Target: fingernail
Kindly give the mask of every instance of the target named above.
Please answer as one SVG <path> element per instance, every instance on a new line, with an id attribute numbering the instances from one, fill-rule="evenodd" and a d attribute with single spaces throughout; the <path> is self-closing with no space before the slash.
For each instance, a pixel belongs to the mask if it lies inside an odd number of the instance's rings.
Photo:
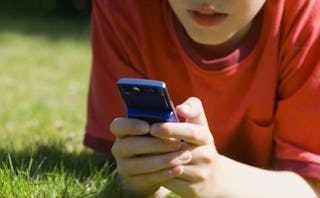
<path id="1" fill-rule="evenodd" d="M 169 170 L 168 174 L 171 175 L 178 176 L 182 174 L 183 172 L 183 168 L 184 170 L 183 166 L 179 166 L 175 167 L 173 169 Z"/>
<path id="2" fill-rule="evenodd" d="M 148 125 L 144 123 L 141 123 L 136 125 L 136 129 L 138 129 L 140 131 L 145 132 L 149 131 L 149 126 Z"/>
<path id="3" fill-rule="evenodd" d="M 154 125 L 152 125 L 150 130 L 150 134 L 153 136 L 157 136 L 155 137 L 160 136 L 161 132 L 160 128 L 158 126 Z"/>
<path id="4" fill-rule="evenodd" d="M 178 107 L 181 108 L 183 111 L 188 112 L 192 109 L 191 108 L 189 105 L 183 104 Z"/>
<path id="5" fill-rule="evenodd" d="M 187 152 L 185 152 L 181 155 L 179 156 L 179 160 L 183 161 L 187 161 L 191 159 L 191 154 L 188 150 Z"/>
<path id="6" fill-rule="evenodd" d="M 180 140 L 174 139 L 169 139 L 171 140 L 167 140 L 169 141 L 169 145 L 174 149 L 180 149 L 182 146 L 182 144 Z"/>

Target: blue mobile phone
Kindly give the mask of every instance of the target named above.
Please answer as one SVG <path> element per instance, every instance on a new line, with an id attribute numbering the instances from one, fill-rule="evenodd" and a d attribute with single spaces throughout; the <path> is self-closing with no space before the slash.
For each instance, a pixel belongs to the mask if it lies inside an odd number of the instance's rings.
<path id="1" fill-rule="evenodd" d="M 179 122 L 174 106 L 169 96 L 165 83 L 161 81 L 133 78 L 122 78 L 116 83 L 119 89 L 124 101 L 126 105 L 127 116 L 130 118 L 134 118 L 141 119 L 146 121 L 150 124 L 161 122 Z"/>

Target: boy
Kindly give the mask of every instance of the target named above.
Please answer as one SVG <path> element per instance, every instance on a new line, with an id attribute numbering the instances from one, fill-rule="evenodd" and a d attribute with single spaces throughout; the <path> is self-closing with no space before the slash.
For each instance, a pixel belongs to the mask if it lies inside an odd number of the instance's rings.
<path id="1" fill-rule="evenodd" d="M 125 190 L 147 195 L 155 195 L 170 190 L 185 197 L 315 197 L 319 194 L 317 186 L 320 178 L 320 59 L 318 53 L 320 46 L 320 2 L 316 0 L 217 0 L 213 1 L 197 0 L 123 0 L 119 1 L 107 0 L 95 0 L 92 18 L 93 63 L 89 96 L 87 129 L 85 144 L 99 151 L 108 152 L 111 148 L 117 163 L 117 170 Z M 165 81 L 175 104 L 179 104 L 176 109 L 178 114 L 186 122 L 176 123 L 159 123 L 149 126 L 145 121 L 124 118 L 124 106 L 115 84 L 120 77 L 133 77 L 155 79 Z M 143 136 L 148 133 L 152 136 Z"/>

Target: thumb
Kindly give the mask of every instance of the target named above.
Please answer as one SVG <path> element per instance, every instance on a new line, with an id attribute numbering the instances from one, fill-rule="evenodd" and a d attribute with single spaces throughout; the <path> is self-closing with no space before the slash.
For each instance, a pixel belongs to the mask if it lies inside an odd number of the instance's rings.
<path id="1" fill-rule="evenodd" d="M 177 114 L 181 117 L 185 119 L 185 122 L 196 124 L 208 127 L 208 125 L 204 110 L 202 104 L 201 100 L 195 97 L 189 97 L 185 102 L 180 105 L 179 104 L 176 108 Z"/>

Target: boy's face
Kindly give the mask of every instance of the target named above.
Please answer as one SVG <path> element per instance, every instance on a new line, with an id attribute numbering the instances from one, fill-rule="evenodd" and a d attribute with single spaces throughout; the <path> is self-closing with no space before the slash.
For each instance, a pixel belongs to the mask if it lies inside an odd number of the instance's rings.
<path id="1" fill-rule="evenodd" d="M 225 42 L 238 35 L 241 35 L 248 30 L 253 19 L 259 11 L 260 11 L 266 0 L 168 0 L 170 5 L 184 27 L 189 37 L 197 43 L 209 45 L 217 45 Z"/>

